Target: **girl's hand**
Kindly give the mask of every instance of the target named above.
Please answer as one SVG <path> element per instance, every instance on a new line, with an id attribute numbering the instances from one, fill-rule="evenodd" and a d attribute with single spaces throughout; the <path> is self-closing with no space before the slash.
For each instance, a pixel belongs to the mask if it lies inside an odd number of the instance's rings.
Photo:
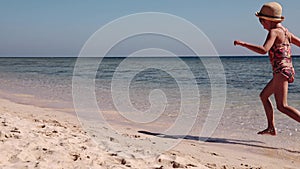
<path id="1" fill-rule="evenodd" d="M 238 46 L 242 46 L 246 43 L 245 42 L 237 40 L 235 40 L 234 43 L 235 46 L 240 45 Z"/>

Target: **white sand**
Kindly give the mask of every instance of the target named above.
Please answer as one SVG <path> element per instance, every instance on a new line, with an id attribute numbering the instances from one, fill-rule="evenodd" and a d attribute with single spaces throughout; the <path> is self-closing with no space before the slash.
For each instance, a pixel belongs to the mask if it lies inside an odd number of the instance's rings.
<path id="1" fill-rule="evenodd" d="M 113 168 L 161 169 L 170 168 L 215 168 L 219 169 L 237 168 L 248 169 L 253 168 L 280 169 L 284 168 L 295 169 L 299 168 L 300 164 L 300 152 L 290 152 L 283 149 L 274 149 L 266 147 L 256 147 L 239 144 L 231 144 L 219 142 L 214 143 L 210 142 L 205 143 L 190 139 L 184 140 L 171 150 L 164 152 L 158 152 L 153 145 L 157 139 L 168 142 L 175 139 L 169 138 L 159 138 L 152 135 L 140 133 L 138 129 L 120 126 L 120 131 L 107 140 L 103 140 L 102 144 L 97 145 L 94 138 L 82 129 L 76 117 L 65 113 L 43 108 L 27 105 L 18 104 L 7 100 L 0 99 L 0 168 L 102 168 L 106 169 Z M 148 154 L 138 157 L 134 152 L 141 149 L 148 150 Z M 126 138 L 140 144 L 130 144 L 127 142 L 122 142 L 121 138 Z M 104 128 L 97 132 L 104 135 L 110 131 Z M 108 150 L 106 144 L 110 144 L 115 146 L 116 150 Z"/>

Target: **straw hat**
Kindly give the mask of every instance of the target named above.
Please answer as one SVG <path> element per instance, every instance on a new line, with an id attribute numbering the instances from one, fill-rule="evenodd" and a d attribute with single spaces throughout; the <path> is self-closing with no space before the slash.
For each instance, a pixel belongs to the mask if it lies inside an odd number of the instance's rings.
<path id="1" fill-rule="evenodd" d="M 255 15 L 260 18 L 276 22 L 280 22 L 284 20 L 284 17 L 282 15 L 282 8 L 280 4 L 276 2 L 271 2 L 264 4 L 259 13 L 258 11 Z"/>

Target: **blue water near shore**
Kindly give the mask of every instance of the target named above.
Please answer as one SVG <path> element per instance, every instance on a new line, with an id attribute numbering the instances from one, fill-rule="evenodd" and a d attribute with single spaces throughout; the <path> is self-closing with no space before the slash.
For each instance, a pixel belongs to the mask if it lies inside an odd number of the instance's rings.
<path id="1" fill-rule="evenodd" d="M 0 76 L 1 82 L 0 89 L 2 97 L 26 104 L 32 104 L 43 107 L 56 108 L 68 112 L 73 112 L 72 83 L 73 73 L 77 58 L 8 58 L 0 58 Z M 267 57 L 221 57 L 219 66 L 223 66 L 226 79 L 226 103 L 224 112 L 216 133 L 220 137 L 228 136 L 237 138 L 246 137 L 247 133 L 254 133 L 265 128 L 266 121 L 263 109 L 258 96 L 260 92 L 272 77 L 271 66 Z M 129 88 L 130 101 L 135 108 L 142 111 L 146 111 L 151 105 L 149 102 L 149 94 L 156 89 L 163 91 L 167 99 L 167 105 L 162 122 L 167 121 L 172 122 L 180 110 L 181 96 L 178 81 L 183 82 L 188 82 L 195 79 L 200 96 L 200 110 L 199 117 L 196 127 L 200 128 L 204 121 L 204 117 L 210 106 L 211 96 L 211 87 L 214 82 L 209 78 L 207 69 L 199 57 L 185 57 L 180 59 L 188 66 L 183 68 L 180 64 L 176 64 L 176 59 L 172 58 L 163 58 L 153 57 L 151 58 L 129 58 L 132 64 L 138 66 L 142 64 L 151 62 L 154 65 L 161 65 L 163 69 L 151 68 L 145 69 L 140 71 L 127 69 L 128 73 L 139 71 L 131 80 Z M 104 110 L 115 110 L 113 100 L 111 96 L 111 83 L 117 69 L 125 58 L 104 58 L 99 66 L 96 76 L 87 77 L 95 79 L 95 91 L 98 105 Z M 299 124 L 282 114 L 275 111 L 276 124 L 279 132 L 283 138 L 289 137 L 291 147 L 300 151 L 300 146 L 297 142 L 300 138 L 300 128 Z M 296 73 L 296 79 L 294 83 L 290 84 L 289 91 L 289 104 L 300 109 L 300 74 L 300 57 L 294 57 L 293 62 Z M 87 62 L 95 64 L 100 60 L 96 58 L 86 58 Z M 176 72 L 178 76 L 176 80 L 169 72 Z M 193 77 L 188 76 L 183 72 L 192 71 Z M 128 74 L 125 72 L 123 79 L 126 80 Z M 188 83 L 184 87 L 189 88 Z M 86 70 L 91 68 L 87 65 Z M 188 104 L 199 104 L 192 102 Z"/>
<path id="2" fill-rule="evenodd" d="M 73 74 L 73 69 L 77 58 L 4 58 L 6 57 L 0 59 L 0 70 L 2 81 L 4 81 L 8 84 L 2 84 L 2 89 L 10 90 L 10 87 L 19 87 L 23 91 L 16 90 L 16 92 L 27 92 L 23 89 L 30 91 L 30 88 L 41 87 L 57 89 L 65 87 L 70 88 Z M 229 89 L 234 88 L 244 90 L 245 92 L 254 90 L 259 91 L 263 89 L 263 88 L 272 77 L 271 67 L 267 57 L 221 57 L 221 62 L 225 72 L 227 86 Z M 151 87 L 151 85 L 160 84 L 160 87 L 164 88 L 171 84 L 176 83 L 168 73 L 155 69 L 149 69 L 139 73 L 135 78 L 134 81 L 139 81 L 149 85 L 144 87 Z M 183 60 L 195 75 L 195 79 L 200 87 L 209 87 L 211 82 L 207 74 L 207 70 L 203 65 L 200 59 L 196 57 L 184 57 Z M 117 67 L 125 58 L 105 58 L 100 65 L 96 78 L 96 80 L 100 80 L 110 82 Z M 300 78 L 298 78 L 298 72 L 300 72 L 300 57 L 294 57 L 293 61 L 296 72 L 296 79 L 294 83 L 290 84 L 289 91 L 291 95 L 300 93 Z M 162 63 L 170 66 L 172 58 L 130 58 L 141 62 L 146 62 L 150 60 L 153 62 Z M 172 65 L 174 71 L 180 71 L 185 68 L 176 67 L 176 65 Z M 12 83 L 15 85 L 12 85 L 8 82 L 15 80 L 19 83 Z"/>

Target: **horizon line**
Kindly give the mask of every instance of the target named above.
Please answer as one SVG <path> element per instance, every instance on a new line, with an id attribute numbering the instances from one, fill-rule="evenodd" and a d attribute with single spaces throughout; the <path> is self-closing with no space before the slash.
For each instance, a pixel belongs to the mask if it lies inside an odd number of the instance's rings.
<path id="1" fill-rule="evenodd" d="M 268 57 L 268 55 L 228 55 L 210 56 L 206 56 L 188 55 L 181 55 L 177 56 L 131 56 L 129 57 L 136 58 L 172 58 L 176 57 L 183 58 L 193 58 L 200 57 L 198 58 L 219 57 L 223 57 L 221 58 L 230 57 Z M 1 56 L 0 54 L 0 58 L 79 58 L 79 56 L 71 55 L 56 55 L 50 56 L 52 55 L 46 56 L 48 55 L 40 56 L 28 56 L 30 55 L 24 56 Z M 128 58 L 128 56 L 116 55 L 112 55 L 103 57 L 104 58 Z M 85 57 L 88 58 L 97 58 L 97 56 L 91 56 L 89 57 Z M 292 55 L 292 57 L 300 57 L 300 53 L 299 55 Z"/>

